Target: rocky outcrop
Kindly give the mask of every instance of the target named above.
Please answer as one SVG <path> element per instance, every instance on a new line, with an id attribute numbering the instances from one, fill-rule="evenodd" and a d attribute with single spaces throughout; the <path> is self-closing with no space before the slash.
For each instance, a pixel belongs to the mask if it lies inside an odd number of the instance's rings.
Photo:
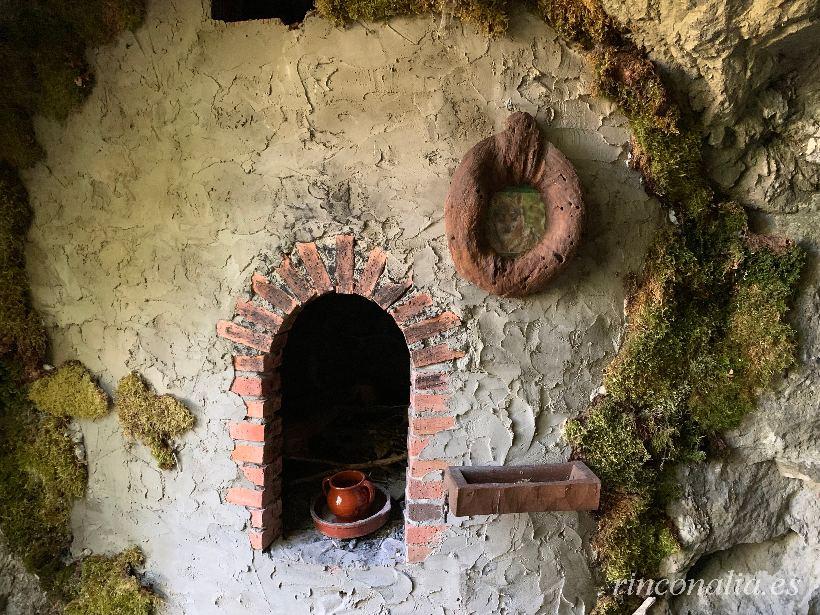
<path id="1" fill-rule="evenodd" d="M 607 11 L 632 33 L 635 42 L 645 46 L 695 113 L 700 114 L 712 177 L 732 198 L 759 209 L 772 212 L 788 212 L 819 206 L 816 195 L 820 180 L 820 92 L 813 80 L 820 69 L 820 61 L 813 49 L 820 31 L 820 4 L 811 0 L 780 2 L 772 0 L 698 0 L 687 4 L 664 0 L 632 1 L 602 0 Z"/>

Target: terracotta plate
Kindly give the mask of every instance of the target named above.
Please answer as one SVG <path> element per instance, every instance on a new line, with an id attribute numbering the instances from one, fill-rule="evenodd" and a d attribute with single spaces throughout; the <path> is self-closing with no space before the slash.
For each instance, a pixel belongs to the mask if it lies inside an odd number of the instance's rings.
<path id="1" fill-rule="evenodd" d="M 335 515 L 328 510 L 325 496 L 322 495 L 316 498 L 311 508 L 311 516 L 317 530 L 328 537 L 340 539 L 349 539 L 361 537 L 374 532 L 382 527 L 389 518 L 391 510 L 391 499 L 387 491 L 379 485 L 375 485 L 376 489 L 376 495 L 369 516 L 361 520 L 350 522 L 340 522 Z"/>

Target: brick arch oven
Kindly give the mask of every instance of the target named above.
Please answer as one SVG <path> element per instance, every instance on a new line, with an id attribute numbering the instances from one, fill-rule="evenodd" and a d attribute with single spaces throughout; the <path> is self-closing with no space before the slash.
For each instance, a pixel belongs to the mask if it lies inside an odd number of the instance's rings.
<path id="1" fill-rule="evenodd" d="M 432 434 L 454 428 L 455 418 L 449 410 L 448 365 L 465 354 L 451 347 L 446 338 L 460 325 L 460 319 L 451 311 L 436 311 L 430 294 L 414 287 L 412 277 L 397 283 L 383 276 L 388 255 L 379 246 L 357 260 L 353 235 L 336 235 L 335 247 L 321 251 L 314 242 L 296 244 L 297 267 L 290 256 L 285 256 L 276 271 L 278 282 L 257 273 L 253 274 L 251 299 L 238 299 L 233 321 L 218 321 L 217 334 L 235 344 L 233 367 L 236 373 L 229 390 L 243 398 L 246 417 L 229 424 L 230 434 L 235 443 L 231 456 L 242 471 L 242 485 L 229 488 L 225 500 L 248 509 L 250 545 L 255 549 L 266 549 L 283 534 L 283 501 L 290 497 L 283 485 L 283 456 L 288 447 L 284 440 L 297 431 L 287 429 L 288 416 L 300 415 L 308 408 L 323 410 L 323 402 L 307 404 L 288 415 L 287 405 L 297 403 L 295 394 L 284 394 L 290 384 L 282 379 L 305 380 L 298 370 L 311 345 L 303 340 L 289 347 L 287 338 L 311 320 L 320 322 L 335 317 L 326 308 L 337 302 L 335 318 L 347 309 L 354 318 L 373 318 L 373 328 L 384 331 L 389 344 L 390 327 L 402 333 L 406 346 L 396 353 L 395 370 L 409 369 L 410 375 L 398 373 L 395 383 L 406 377 L 407 433 L 404 533 L 408 562 L 420 562 L 436 549 L 446 528 L 442 474 L 448 460 L 425 456 L 425 449 Z M 366 397 L 378 394 L 370 384 L 354 382 L 348 389 Z M 327 416 L 316 415 L 310 423 L 332 429 Z M 400 385 L 393 385 L 387 395 L 395 406 Z M 333 369 L 317 362 L 305 361 L 317 369 Z M 363 301 L 341 298 L 345 295 L 362 297 Z M 369 351 L 378 357 L 382 347 Z M 343 328 L 344 323 L 335 323 L 333 330 Z M 291 354 L 287 367 L 282 359 Z M 387 378 L 382 370 L 378 380 Z"/>

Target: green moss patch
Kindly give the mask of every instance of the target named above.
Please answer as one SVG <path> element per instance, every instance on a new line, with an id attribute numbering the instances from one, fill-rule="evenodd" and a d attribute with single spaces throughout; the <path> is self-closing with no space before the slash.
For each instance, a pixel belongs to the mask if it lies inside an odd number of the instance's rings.
<path id="1" fill-rule="evenodd" d="M 663 558 L 675 552 L 678 548 L 678 543 L 670 530 L 662 508 L 646 497 L 628 494 L 619 494 L 610 498 L 599 523 L 600 528 L 593 541 L 593 546 L 602 556 L 602 568 L 607 582 L 615 584 L 618 580 L 629 579 L 633 572 L 647 570 L 656 571 Z"/>
<path id="2" fill-rule="evenodd" d="M 84 496 L 87 478 L 86 467 L 76 458 L 74 445 L 66 430 L 67 425 L 64 419 L 37 412 L 25 395 L 21 371 L 9 363 L 0 361 L 0 503 L 0 528 L 13 550 L 21 556 L 26 567 L 40 576 L 46 586 L 62 568 L 61 557 L 66 553 L 71 541 L 70 516 L 74 500 Z"/>
<path id="3" fill-rule="evenodd" d="M 85 558 L 80 565 L 80 579 L 74 591 L 75 596 L 64 608 L 65 615 L 153 615 L 160 604 L 159 598 L 147 588 L 143 587 L 134 572 L 145 563 L 142 552 L 135 547 L 114 556 L 102 556 L 96 555 Z"/>
<path id="4" fill-rule="evenodd" d="M 25 236 L 31 220 L 31 214 L 28 204 L 28 195 L 17 174 L 11 167 L 0 163 L 0 356 L 14 356 L 24 367 L 28 376 L 37 373 L 46 349 L 46 336 L 41 321 L 31 308 L 25 269 Z"/>
<path id="5" fill-rule="evenodd" d="M 150 390 L 138 373 L 133 372 L 120 380 L 116 394 L 116 407 L 123 430 L 128 436 L 136 439 L 148 446 L 162 469 L 171 469 L 177 464 L 173 453 L 172 440 L 193 427 L 195 419 L 188 409 L 171 395 L 157 395 Z"/>
<path id="6" fill-rule="evenodd" d="M 380 21 L 399 16 L 415 15 L 434 12 L 445 12 L 454 14 L 458 18 L 476 25 L 487 34 L 496 35 L 506 31 L 508 24 L 508 9 L 512 4 L 511 0 L 456 0 L 447 2 L 439 0 L 316 0 L 316 7 L 320 15 L 340 25 L 358 21 Z"/>
<path id="7" fill-rule="evenodd" d="M 107 394 L 99 387 L 90 371 L 79 361 L 71 361 L 65 363 L 57 369 L 32 383 L 29 389 L 29 397 L 40 411 L 59 417 L 66 417 L 96 419 L 106 415 L 109 410 L 109 400 Z"/>

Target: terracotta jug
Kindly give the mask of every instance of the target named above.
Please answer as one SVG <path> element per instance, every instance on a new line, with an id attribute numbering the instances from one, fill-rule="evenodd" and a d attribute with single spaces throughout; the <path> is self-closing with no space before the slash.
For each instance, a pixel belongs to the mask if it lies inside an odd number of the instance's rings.
<path id="1" fill-rule="evenodd" d="M 366 477 L 363 472 L 355 470 L 345 470 L 323 479 L 322 488 L 327 500 L 328 509 L 342 522 L 349 522 L 359 520 L 367 514 L 375 498 L 375 487 Z"/>

